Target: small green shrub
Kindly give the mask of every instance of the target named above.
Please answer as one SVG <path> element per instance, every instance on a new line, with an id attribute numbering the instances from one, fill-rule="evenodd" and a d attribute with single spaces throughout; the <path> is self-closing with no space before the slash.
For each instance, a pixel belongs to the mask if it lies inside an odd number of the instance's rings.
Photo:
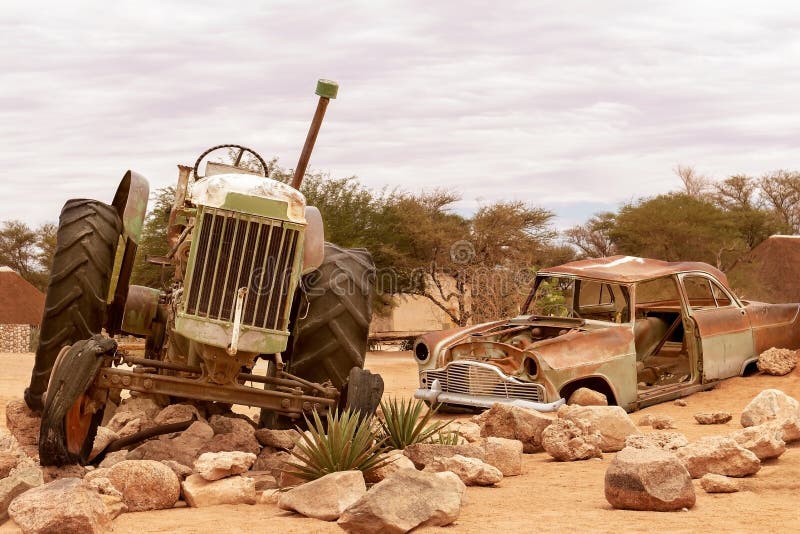
<path id="1" fill-rule="evenodd" d="M 458 432 L 452 431 L 439 431 L 430 438 L 430 442 L 432 443 L 444 445 L 458 445 L 460 441 L 461 437 Z"/>
<path id="2" fill-rule="evenodd" d="M 398 449 L 403 449 L 410 445 L 427 441 L 449 424 L 450 421 L 431 422 L 436 410 L 429 410 L 422 400 L 414 400 L 407 403 L 405 399 L 399 401 L 395 398 L 391 398 L 386 401 L 381 401 L 382 418 L 378 419 L 387 448 Z M 422 415 L 423 409 L 427 411 Z"/>
<path id="3" fill-rule="evenodd" d="M 292 464 L 295 470 L 291 474 L 307 480 L 313 480 L 334 472 L 353 470 L 360 470 L 365 473 L 385 465 L 388 461 L 379 456 L 382 451 L 383 439 L 377 439 L 372 423 L 370 419 L 361 420 L 358 414 L 346 409 L 341 414 L 337 411 L 327 413 L 324 424 L 317 412 L 312 412 L 313 423 L 306 418 L 309 433 L 302 433 L 301 438 L 290 453 L 300 462 Z"/>

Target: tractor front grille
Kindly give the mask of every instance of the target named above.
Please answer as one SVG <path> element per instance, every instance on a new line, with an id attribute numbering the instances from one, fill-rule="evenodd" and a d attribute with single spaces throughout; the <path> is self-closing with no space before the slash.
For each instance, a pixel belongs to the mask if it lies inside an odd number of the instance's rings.
<path id="1" fill-rule="evenodd" d="M 207 208 L 202 212 L 199 232 L 191 246 L 196 249 L 185 310 L 185 314 L 225 321 L 233 321 L 237 293 L 240 288 L 247 287 L 241 324 L 265 329 L 286 330 L 288 323 L 288 302 L 295 288 L 291 286 L 292 272 L 299 235 L 298 230 L 286 227 L 285 221 L 254 216 L 215 208 Z"/>
<path id="2" fill-rule="evenodd" d="M 540 384 L 523 382 L 506 375 L 496 367 L 482 362 L 455 361 L 450 363 L 443 368 L 425 371 L 421 373 L 423 388 L 430 389 L 435 379 L 439 381 L 443 392 L 463 394 L 478 396 L 498 397 L 510 399 L 520 399 L 533 402 L 544 402 L 544 387 Z"/>

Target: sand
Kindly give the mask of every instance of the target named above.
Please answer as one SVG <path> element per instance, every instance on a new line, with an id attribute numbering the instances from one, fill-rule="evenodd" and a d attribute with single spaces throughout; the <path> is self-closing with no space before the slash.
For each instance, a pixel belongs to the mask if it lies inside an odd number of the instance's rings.
<path id="1" fill-rule="evenodd" d="M 800 532 L 800 445 L 794 443 L 779 459 L 766 462 L 758 474 L 740 481 L 743 491 L 732 494 L 705 494 L 696 480 L 697 504 L 690 511 L 667 513 L 612 510 L 603 495 L 603 477 L 613 454 L 605 454 L 603 459 L 566 463 L 555 462 L 545 453 L 526 455 L 524 459 L 525 474 L 507 478 L 494 488 L 469 487 L 467 493 L 468 500 L 457 522 L 445 529 L 427 528 L 414 532 L 482 533 L 487 532 L 699 532 Z M 264 531 L 296 533 L 343 532 L 336 524 L 309 519 L 278 510 L 275 505 L 227 505 L 200 509 L 181 508 L 169 510 L 123 514 L 113 522 L 115 533 L 187 532 L 191 533 Z M 675 419 L 677 430 L 692 440 L 704 435 L 725 434 L 740 428 L 739 415 L 746 404 L 762 389 L 777 388 L 800 400 L 800 369 L 784 377 L 760 375 L 728 380 L 714 390 L 686 397 L 687 406 L 681 407 L 668 402 L 631 414 L 635 422 L 647 413 L 669 415 Z M 387 394 L 410 396 L 417 387 L 416 366 L 409 352 L 369 353 L 366 366 L 384 376 Z M 33 355 L 0 354 L 4 371 L 0 377 L 0 410 L 10 398 L 20 398 L 32 367 Z M 693 413 L 719 410 L 733 413 L 733 420 L 725 425 L 701 426 L 694 421 Z M 20 532 L 10 520 L 0 527 L 0 532 Z"/>

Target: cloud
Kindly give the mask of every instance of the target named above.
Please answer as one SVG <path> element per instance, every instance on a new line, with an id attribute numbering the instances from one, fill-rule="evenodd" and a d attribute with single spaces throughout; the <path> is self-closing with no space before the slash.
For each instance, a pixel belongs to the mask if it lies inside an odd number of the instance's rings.
<path id="1" fill-rule="evenodd" d="M 154 188 L 174 183 L 177 163 L 190 163 L 207 146 L 228 142 L 245 144 L 291 168 L 297 160 L 315 103 L 313 88 L 317 77 L 339 80 L 341 96 L 330 107 L 310 165 L 336 176 L 357 175 L 370 186 L 415 189 L 439 186 L 462 191 L 461 209 L 473 209 L 479 200 L 522 199 L 556 211 L 568 225 L 629 199 L 675 189 L 679 183 L 670 170 L 676 163 L 691 164 L 719 179 L 738 172 L 758 174 L 777 168 L 798 168 L 795 140 L 800 138 L 800 113 L 795 100 L 800 88 L 800 39 L 797 35 L 800 7 L 790 2 L 764 4 L 699 2 L 662 4 L 619 2 L 567 4 L 507 2 L 490 7 L 478 2 L 238 2 L 225 9 L 215 2 L 124 2 L 114 3 L 52 3 L 33 11 L 28 3 L 10 2 L 0 23 L 0 144 L 2 219 L 19 218 L 35 223 L 53 220 L 67 197 L 88 196 L 109 200 L 123 171 L 132 167 L 149 177 Z"/>

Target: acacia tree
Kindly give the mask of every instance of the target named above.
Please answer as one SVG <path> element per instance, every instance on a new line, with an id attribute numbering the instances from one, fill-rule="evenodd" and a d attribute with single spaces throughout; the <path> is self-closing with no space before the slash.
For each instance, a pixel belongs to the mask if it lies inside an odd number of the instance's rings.
<path id="1" fill-rule="evenodd" d="M 590 258 L 597 258 L 611 256 L 617 254 L 616 248 L 609 234 L 615 223 L 615 214 L 610 212 L 603 212 L 592 216 L 585 224 L 572 227 L 564 231 L 564 236 L 567 242 L 577 248 L 582 256 Z"/>
<path id="2" fill-rule="evenodd" d="M 35 229 L 31 228 L 28 224 L 18 220 L 3 221 L 0 230 L 0 266 L 7 266 L 15 270 L 22 277 L 42 291 L 46 289 L 52 257 L 55 249 L 55 225 L 50 223 L 44 224 Z"/>

